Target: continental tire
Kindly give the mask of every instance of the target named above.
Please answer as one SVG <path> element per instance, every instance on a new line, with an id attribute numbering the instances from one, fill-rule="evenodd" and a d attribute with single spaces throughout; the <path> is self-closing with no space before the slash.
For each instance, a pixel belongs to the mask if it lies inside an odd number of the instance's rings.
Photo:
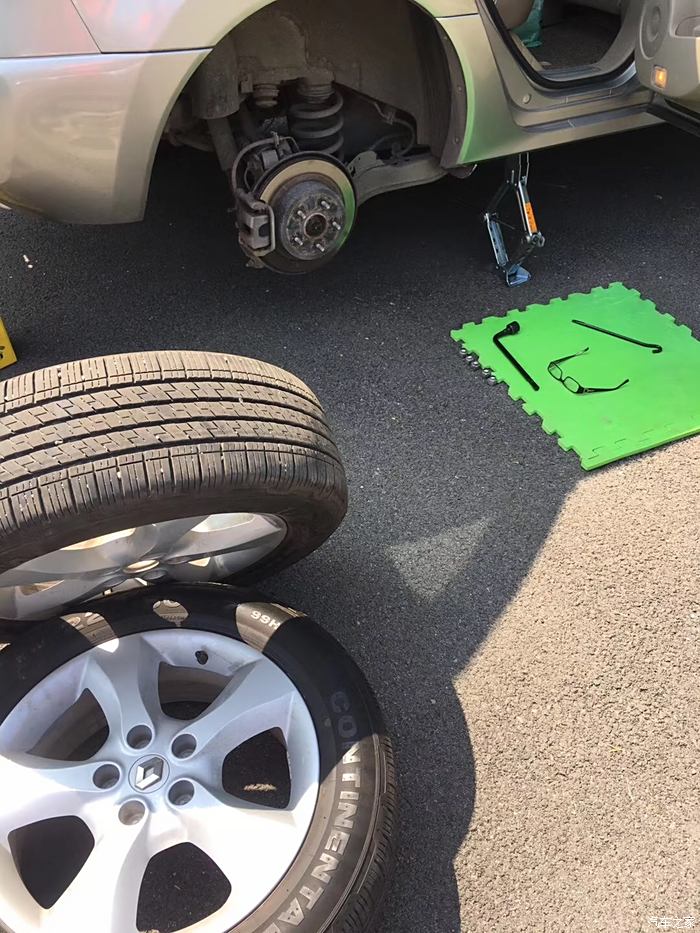
<path id="1" fill-rule="evenodd" d="M 65 864 L 54 857 L 35 882 L 34 896 L 52 901 L 39 926 L 50 930 L 68 928 L 75 932 L 133 933 L 138 929 L 196 929 L 202 933 L 357 933 L 374 930 L 393 864 L 396 794 L 391 748 L 374 698 L 362 674 L 337 642 L 309 619 L 251 593 L 222 585 L 160 586 L 104 597 L 62 620 L 44 621 L 0 653 L 0 763 L 8 801 L 0 825 L 17 833 L 15 823 L 31 822 L 32 808 L 48 824 L 52 806 L 80 810 L 79 794 L 34 801 L 30 788 L 42 768 L 67 787 L 73 771 L 64 772 L 64 755 L 92 790 L 86 819 L 97 827 L 98 844 L 57 888 L 51 873 Z M 179 723 L 165 717 L 166 700 L 201 699 L 196 684 L 212 684 L 223 669 L 226 673 L 223 696 L 236 715 L 246 717 L 246 736 L 271 725 L 270 708 L 251 687 L 246 695 L 261 702 L 258 709 L 246 709 L 237 692 L 255 683 L 257 661 L 246 658 L 243 668 L 255 668 L 246 681 L 228 657 L 247 652 L 287 679 L 298 693 L 309 721 L 308 748 L 300 749 L 299 733 L 289 733 L 297 751 L 288 751 L 292 790 L 288 809 L 296 801 L 294 761 L 318 763 L 307 819 L 301 823 L 302 835 L 281 870 L 275 847 L 260 848 L 259 833 L 228 832 L 230 814 L 245 805 L 215 787 L 227 745 L 215 744 L 211 753 L 198 745 L 212 732 L 210 713 L 220 703 L 215 690 L 196 719 L 178 712 Z M 126 800 L 149 834 L 149 823 L 165 810 L 169 835 L 163 845 L 190 839 L 235 868 L 231 896 L 237 896 L 237 872 L 242 865 L 248 881 L 271 889 L 230 926 L 223 906 L 207 920 L 210 873 L 200 872 L 187 906 L 187 921 L 168 915 L 181 896 L 173 885 L 192 874 L 185 865 L 177 879 L 170 874 L 153 896 L 127 888 L 143 872 L 126 871 L 116 854 L 127 831 L 117 820 Z M 0 923 L 19 933 L 35 929 L 30 906 L 22 905 L 10 867 L 1 863 Z M 99 701 L 103 695 L 108 737 L 95 744 L 96 717 L 63 711 L 86 684 L 91 684 Z M 132 748 L 116 734 L 148 715 L 149 678 L 160 676 L 160 706 L 150 722 L 151 737 Z M 129 786 L 139 756 L 162 761 L 167 778 L 141 792 Z M 118 859 L 94 894 L 92 857 Z M 23 752 L 41 732 L 52 737 L 50 762 L 45 738 L 38 758 Z M 170 688 L 156 669 L 162 651 L 177 675 Z M 124 678 L 142 687 L 127 692 L 123 708 L 117 701 L 119 664 Z M 192 741 L 184 763 L 173 736 L 178 728 Z M 172 789 L 189 782 L 191 793 L 183 799 L 173 798 Z M 222 836 L 199 831 L 197 822 L 226 830 Z M 18 871 L 29 857 L 20 835 Z M 296 705 L 287 721 L 300 723 L 301 707 Z M 73 752 L 73 744 L 91 751 L 90 759 Z M 239 721 L 213 713 L 220 726 Z M 109 768 L 115 773 L 111 783 L 97 778 Z M 62 735 L 72 739 L 61 755 Z M 261 725 L 250 724 L 257 710 Z M 75 723 L 85 723 L 84 736 Z M 188 832 L 178 832 L 181 819 Z"/>

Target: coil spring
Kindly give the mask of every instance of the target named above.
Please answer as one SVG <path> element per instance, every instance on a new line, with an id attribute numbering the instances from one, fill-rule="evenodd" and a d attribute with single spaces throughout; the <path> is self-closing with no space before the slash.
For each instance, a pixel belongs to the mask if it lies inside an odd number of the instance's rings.
<path id="1" fill-rule="evenodd" d="M 344 101 L 342 95 L 330 85 L 314 86 L 299 84 L 298 91 L 300 99 L 289 107 L 289 132 L 302 150 L 314 151 L 329 155 L 340 156 L 344 142 L 343 130 L 344 122 L 342 111 Z"/>

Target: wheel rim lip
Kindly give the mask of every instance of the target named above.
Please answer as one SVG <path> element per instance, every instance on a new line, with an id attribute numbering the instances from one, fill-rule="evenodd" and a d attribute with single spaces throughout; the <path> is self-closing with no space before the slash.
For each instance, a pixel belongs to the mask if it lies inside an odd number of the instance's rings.
<path id="1" fill-rule="evenodd" d="M 82 666 L 94 651 L 107 650 L 116 643 L 143 638 L 156 645 L 164 641 L 186 641 L 208 651 L 212 657 L 217 648 L 228 647 L 227 657 L 236 659 L 243 663 L 253 658 L 278 670 L 287 680 L 300 703 L 299 710 L 302 731 L 307 741 L 303 762 L 295 762 L 288 748 L 288 762 L 290 778 L 294 783 L 297 766 L 303 774 L 306 785 L 298 806 L 299 818 L 294 848 L 283 869 L 269 878 L 264 896 L 239 915 L 232 913 L 225 904 L 208 916 L 189 926 L 181 928 L 177 933 L 220 933 L 237 925 L 254 911 L 275 889 L 294 862 L 308 834 L 317 805 L 321 781 L 320 747 L 314 723 L 302 694 L 286 673 L 273 661 L 245 643 L 217 633 L 167 629 L 129 635 L 121 639 L 114 639 L 92 648 L 62 665 L 29 691 L 0 724 L 0 756 L 26 751 L 35 745 L 40 732 L 49 730 L 58 717 L 54 712 L 42 719 L 36 714 L 47 707 L 55 709 L 56 701 L 67 696 Z M 150 757 L 149 752 L 135 749 L 131 761 L 115 754 L 93 756 L 100 765 L 108 764 L 119 770 L 123 789 L 117 805 L 121 807 L 136 800 L 149 805 L 150 790 L 138 792 L 132 781 L 134 766 Z M 178 762 L 164 756 L 168 772 L 160 783 L 165 793 L 186 775 L 188 760 Z M 187 724 L 162 715 L 181 732 Z M 0 915 L 0 926 L 8 920 Z M 5 841 L 0 833 L 0 846 Z M 27 925 L 27 932 L 35 926 Z M 17 933 L 25 933 L 21 927 Z"/>
<path id="2" fill-rule="evenodd" d="M 88 599 L 113 591 L 150 582 L 209 582 L 226 578 L 255 566 L 280 546 L 287 536 L 289 526 L 281 516 L 260 512 L 218 512 L 149 523 L 107 532 L 94 538 L 77 541 L 47 552 L 0 573 L 0 618 L 17 621 L 46 619 Z M 130 543 L 151 529 L 156 540 L 162 531 L 181 522 L 193 525 L 182 537 L 191 540 L 193 561 L 188 560 L 176 552 L 141 553 L 141 549 L 130 554 Z M 101 580 L 98 572 L 88 568 L 88 562 L 99 548 L 123 552 L 121 566 L 111 570 L 105 569 Z M 64 585 L 68 581 L 80 589 L 80 574 L 71 573 L 68 579 L 58 565 L 71 557 L 76 564 L 83 558 L 86 565 L 84 577 L 85 595 L 76 597 L 73 592 L 66 594 Z M 54 580 L 47 579 L 52 560 L 57 567 Z M 221 549 L 221 538 L 229 534 L 231 547 Z M 19 575 L 26 576 L 26 582 L 11 584 Z M 210 538 L 217 548 L 207 552 L 207 542 Z M 46 565 L 39 575 L 36 569 L 38 564 Z M 104 584 L 102 589 L 92 585 L 93 581 Z"/>

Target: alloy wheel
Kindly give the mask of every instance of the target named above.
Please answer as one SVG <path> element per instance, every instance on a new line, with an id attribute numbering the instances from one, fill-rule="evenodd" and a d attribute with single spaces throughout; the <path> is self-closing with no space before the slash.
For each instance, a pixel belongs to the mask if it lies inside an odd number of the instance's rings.
<path id="1" fill-rule="evenodd" d="M 248 645 L 216 633 L 167 628 L 108 640 L 63 665 L 28 692 L 0 726 L 0 783 L 6 798 L 0 813 L 0 922 L 16 932 L 136 933 L 142 883 L 152 859 L 180 844 L 191 844 L 210 859 L 225 878 L 229 893 L 209 916 L 196 922 L 197 933 L 221 933 L 234 927 L 270 894 L 294 861 L 311 824 L 319 791 L 320 754 L 312 717 L 297 688 L 275 663 Z M 226 784 L 225 769 L 232 753 L 260 734 L 271 734 L 282 744 L 288 768 L 288 797 L 282 805 L 270 806 L 233 794 Z M 70 820 L 87 842 L 84 861 L 65 885 L 65 865 L 54 866 L 60 878 L 45 876 L 35 890 L 23 877 L 22 838 L 27 829 L 47 833 Z M 186 720 L 182 714 L 183 704 L 198 715 Z"/>
<path id="2" fill-rule="evenodd" d="M 41 556 L 0 574 L 0 618 L 11 620 L 43 619 L 95 596 L 110 592 L 155 582 L 208 582 L 226 578 L 258 562 L 280 545 L 287 532 L 285 521 L 271 514 L 226 513 L 165 521 L 121 530 L 79 542 Z"/>

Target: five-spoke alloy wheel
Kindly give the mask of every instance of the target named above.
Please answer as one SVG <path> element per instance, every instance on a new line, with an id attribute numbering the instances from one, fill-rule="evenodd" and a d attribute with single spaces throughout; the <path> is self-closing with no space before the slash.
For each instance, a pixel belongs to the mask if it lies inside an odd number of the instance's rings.
<path id="1" fill-rule="evenodd" d="M 332 915 L 347 919 L 332 930 L 365 929 L 379 904 L 391 858 L 394 791 L 390 749 L 372 696 L 361 674 L 336 642 L 306 618 L 226 586 L 157 587 L 105 597 L 62 619 L 44 622 L 0 652 L 0 782 L 6 799 L 0 815 L 0 924 L 17 933 L 41 930 L 50 933 L 135 933 L 139 930 L 260 933 L 286 928 L 284 918 L 304 933 L 317 933 Z M 199 879 L 183 911 L 176 892 L 198 870 Z"/>

